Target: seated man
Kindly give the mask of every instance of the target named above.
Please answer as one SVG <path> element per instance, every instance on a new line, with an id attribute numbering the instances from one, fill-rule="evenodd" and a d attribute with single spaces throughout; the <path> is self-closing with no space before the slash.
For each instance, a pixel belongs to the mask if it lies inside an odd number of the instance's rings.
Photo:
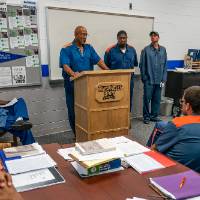
<path id="1" fill-rule="evenodd" d="M 6 107 L 0 107 L 0 132 L 5 132 L 7 131 L 16 136 L 20 138 L 21 143 L 24 145 L 30 144 L 35 142 L 31 131 L 32 125 L 28 120 L 29 120 L 28 113 L 25 101 L 21 98 L 19 98 L 17 102 L 13 105 Z M 4 105 L 8 103 L 8 101 L 6 101 L 0 100 L 0 105 Z"/>
<path id="2" fill-rule="evenodd" d="M 183 116 L 175 118 L 170 122 L 166 123 L 167 122 L 158 122 L 155 127 L 153 132 L 147 144 L 147 146 L 151 147 L 156 150 L 196 171 L 200 173 L 200 86 L 193 86 L 185 90 L 184 94 L 181 100 L 182 112 Z"/>
<path id="3" fill-rule="evenodd" d="M 2 171 L 0 171 L 0 200 L 23 200 L 23 199 L 20 194 L 16 192 L 15 188 L 13 187 L 12 182 L 10 175 L 9 175 L 6 173 Z"/>

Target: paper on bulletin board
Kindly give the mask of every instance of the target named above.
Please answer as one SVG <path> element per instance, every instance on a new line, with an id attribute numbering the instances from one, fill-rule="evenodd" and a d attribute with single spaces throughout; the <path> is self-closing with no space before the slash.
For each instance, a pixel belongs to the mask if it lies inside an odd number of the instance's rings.
<path id="1" fill-rule="evenodd" d="M 9 51 L 9 46 L 8 33 L 6 32 L 1 32 L 0 37 L 0 51 Z"/>
<path id="2" fill-rule="evenodd" d="M 0 87 L 3 87 L 12 85 L 12 81 L 11 68 L 9 67 L 0 67 Z"/>
<path id="3" fill-rule="evenodd" d="M 32 28 L 31 39 L 31 45 L 34 46 L 38 46 L 38 32 L 37 28 Z"/>
<path id="4" fill-rule="evenodd" d="M 25 44 L 24 31 L 22 30 L 18 30 L 18 34 L 17 39 L 18 48 L 22 49 L 25 48 Z"/>
<path id="5" fill-rule="evenodd" d="M 39 67 L 40 66 L 39 63 L 39 56 L 37 55 L 30 55 L 32 56 L 27 56 L 26 59 L 26 67 Z"/>
<path id="6" fill-rule="evenodd" d="M 17 14 L 16 18 L 17 28 L 19 29 L 23 29 L 24 27 L 24 18 L 21 7 L 20 9 L 17 9 Z"/>
<path id="7" fill-rule="evenodd" d="M 26 84 L 27 82 L 26 71 L 26 67 L 24 66 L 14 66 L 13 68 L 12 66 L 12 71 L 13 85 L 19 85 Z"/>
<path id="8" fill-rule="evenodd" d="M 7 12 L 7 5 L 6 0 L 0 0 L 0 11 Z"/>
<path id="9" fill-rule="evenodd" d="M 24 28 L 24 34 L 25 46 L 31 46 L 32 42 L 31 41 L 31 36 L 32 30 L 29 28 Z"/>
<path id="10" fill-rule="evenodd" d="M 7 27 L 8 29 L 7 24 L 7 17 L 6 12 L 2 11 L 0 11 L 0 32 L 7 32 Z"/>
<path id="11" fill-rule="evenodd" d="M 29 9 L 25 8 L 23 8 L 23 15 L 24 21 L 23 19 L 24 23 L 24 27 L 26 28 L 30 28 L 31 26 L 31 18 L 30 20 L 31 11 Z"/>
<path id="12" fill-rule="evenodd" d="M 17 21 L 16 16 L 10 16 L 9 18 L 8 16 L 9 27 L 10 29 L 14 29 L 17 28 Z"/>

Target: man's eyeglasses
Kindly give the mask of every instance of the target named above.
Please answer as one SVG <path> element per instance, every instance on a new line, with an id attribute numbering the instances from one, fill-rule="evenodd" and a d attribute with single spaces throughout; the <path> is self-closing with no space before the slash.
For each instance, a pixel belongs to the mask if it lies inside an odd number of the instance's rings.
<path id="1" fill-rule="evenodd" d="M 179 102 L 181 105 L 186 102 L 185 101 L 184 99 L 180 99 Z"/>

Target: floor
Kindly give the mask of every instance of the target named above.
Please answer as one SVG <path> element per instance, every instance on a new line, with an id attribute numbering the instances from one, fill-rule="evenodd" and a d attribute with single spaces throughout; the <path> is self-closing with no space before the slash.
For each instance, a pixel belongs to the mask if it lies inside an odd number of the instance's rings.
<path id="1" fill-rule="evenodd" d="M 133 139 L 139 142 L 144 145 L 145 145 L 154 127 L 155 123 L 153 122 L 147 125 L 143 123 L 142 118 L 137 118 L 139 119 L 133 119 L 131 120 L 131 124 L 130 135 L 133 136 Z M 54 135 L 43 136 L 35 139 L 41 144 L 46 144 L 55 142 L 58 143 L 62 144 L 67 143 L 73 143 L 75 140 L 73 135 L 72 132 L 64 132 L 66 133 L 52 134 Z M 162 117 L 162 120 L 170 120 L 170 117 Z"/>
<path id="2" fill-rule="evenodd" d="M 131 128 L 129 133 L 133 138 L 135 140 L 144 145 L 145 145 L 153 129 L 155 124 L 154 122 L 149 122 L 151 123 L 147 125 L 143 123 L 142 118 L 135 118 L 131 120 Z M 76 141 L 72 132 L 64 132 L 62 133 L 61 133 L 49 135 L 38 137 L 35 138 L 38 143 L 41 144 L 57 143 L 61 144 L 72 143 Z M 166 121 L 170 120 L 170 117 L 162 117 L 162 120 L 166 120 Z M 10 139 L 10 137 L 8 138 L 4 137 L 3 140 L 6 141 Z M 1 139 L 2 141 L 2 138 Z"/>

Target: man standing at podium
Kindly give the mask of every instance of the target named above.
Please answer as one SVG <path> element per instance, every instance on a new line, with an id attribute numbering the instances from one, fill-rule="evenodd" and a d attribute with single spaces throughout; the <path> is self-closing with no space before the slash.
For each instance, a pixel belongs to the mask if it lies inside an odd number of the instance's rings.
<path id="1" fill-rule="evenodd" d="M 113 45 L 106 50 L 104 57 L 104 61 L 109 68 L 109 69 L 113 70 L 120 69 L 132 69 L 136 66 L 138 66 L 137 54 L 135 48 L 127 44 L 127 33 L 123 30 L 122 30 L 117 33 L 117 40 L 118 40 L 117 44 Z M 132 101 L 134 82 L 134 74 L 131 75 L 130 90 L 130 110 L 131 112 L 132 105 Z"/>
<path id="2" fill-rule="evenodd" d="M 100 68 L 105 70 L 109 69 L 90 44 L 86 44 L 87 35 L 88 35 L 86 28 L 82 26 L 77 26 L 75 29 L 74 33 L 75 37 L 72 43 L 67 44 L 61 49 L 60 56 L 60 66 L 62 69 L 62 73 L 64 80 L 64 85 L 66 96 L 66 102 L 68 110 L 68 114 L 69 122 L 73 132 L 75 133 L 75 123 L 74 102 L 74 85 L 73 81 L 70 81 L 71 78 L 75 78 L 78 77 L 80 72 L 93 70 L 95 65 L 97 64 Z"/>

